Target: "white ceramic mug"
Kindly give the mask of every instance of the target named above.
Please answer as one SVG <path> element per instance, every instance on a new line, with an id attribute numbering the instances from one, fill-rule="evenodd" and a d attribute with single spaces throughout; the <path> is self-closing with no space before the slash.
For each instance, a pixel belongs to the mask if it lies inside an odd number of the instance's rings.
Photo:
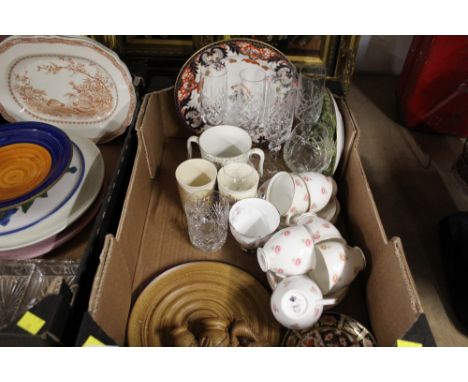
<path id="1" fill-rule="evenodd" d="M 181 163 L 177 168 L 175 174 L 178 184 L 179 194 L 183 205 L 192 194 L 202 191 L 208 192 L 213 191 L 216 183 L 217 170 L 213 163 L 203 159 L 190 159 Z"/>
<path id="2" fill-rule="evenodd" d="M 259 179 L 260 178 L 258 173 L 251 165 L 244 163 L 229 163 L 218 171 L 217 179 L 218 181 L 218 188 L 221 194 L 232 200 L 236 201 L 248 198 L 253 198 L 256 196 Z"/>
<path id="3" fill-rule="evenodd" d="M 346 287 L 354 280 L 358 273 L 364 269 L 366 264 L 365 257 L 360 248 L 356 247 L 351 247 L 339 241 L 329 240 L 316 245 L 316 267 L 309 271 L 309 276 L 315 280 L 324 294 L 334 293 L 338 290 Z"/>
<path id="4" fill-rule="evenodd" d="M 266 242 L 264 246 L 257 249 L 257 260 L 263 272 L 271 271 L 280 277 L 283 277 L 303 274 L 315 268 L 316 263 L 314 247 L 314 244 L 307 229 L 302 226 L 296 226 L 283 229 L 277 232 Z"/>
<path id="5" fill-rule="evenodd" d="M 275 232 L 279 225 L 280 221 L 280 217 L 278 212 L 272 204 L 265 200 L 257 198 L 248 198 L 237 202 L 232 207 L 230 211 L 229 220 L 231 233 L 244 250 L 250 250 L 255 249 L 262 245 Z"/>
<path id="6" fill-rule="evenodd" d="M 318 321 L 323 311 L 323 307 L 327 305 L 331 305 L 335 303 L 335 299 L 324 299 L 319 287 L 311 278 L 306 275 L 288 277 L 279 282 L 271 297 L 271 308 L 275 319 L 287 328 L 300 330 L 310 328 L 314 323 Z"/>
<path id="7" fill-rule="evenodd" d="M 331 198 L 335 196 L 337 191 L 337 187 L 336 183 L 332 177 L 326 176 L 320 173 L 316 172 L 306 172 L 299 174 L 304 181 L 309 193 L 310 201 L 309 212 L 317 212 L 321 210 L 330 202 Z"/>
<path id="8" fill-rule="evenodd" d="M 259 166 L 258 171 L 261 177 L 263 174 L 264 152 L 258 148 L 252 148 L 252 141 L 250 135 L 243 129 L 235 126 L 227 125 L 219 125 L 207 129 L 199 136 L 191 136 L 187 141 L 187 149 L 189 158 L 192 158 L 192 143 L 196 143 L 200 146 L 201 157 L 214 163 L 219 167 L 221 167 L 234 162 L 247 163 L 252 155 L 257 155 L 259 158 Z"/>
<path id="9" fill-rule="evenodd" d="M 289 225 L 291 219 L 306 212 L 309 208 L 309 196 L 306 185 L 300 176 L 293 173 L 279 172 L 263 184 L 258 193 L 259 197 L 263 197 L 274 205 L 278 210 L 287 225 Z"/>

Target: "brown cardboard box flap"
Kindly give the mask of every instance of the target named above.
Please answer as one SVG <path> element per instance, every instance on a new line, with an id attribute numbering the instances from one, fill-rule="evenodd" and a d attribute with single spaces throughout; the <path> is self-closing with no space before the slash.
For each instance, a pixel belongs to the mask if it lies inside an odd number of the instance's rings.
<path id="1" fill-rule="evenodd" d="M 395 344 L 395 339 L 402 338 L 423 311 L 403 252 L 399 238 L 393 238 L 377 256 L 372 256 L 372 265 L 366 288 L 367 292 L 367 305 L 374 332 L 379 344 L 386 346 L 391 346 Z"/>
<path id="2" fill-rule="evenodd" d="M 131 303 L 131 298 L 132 286 L 131 282 L 132 278 L 126 263 L 125 257 L 112 235 L 107 235 L 105 241 L 103 250 L 100 257 L 100 265 L 93 284 L 88 311 L 93 319 L 98 323 L 105 332 L 119 344 L 123 344 L 125 339 L 125 330 Z"/>
<path id="3" fill-rule="evenodd" d="M 344 126 L 345 138 L 345 142 L 343 151 L 339 166 L 336 173 L 333 175 L 337 179 L 341 179 L 345 172 L 352 149 L 356 146 L 357 147 L 359 139 L 359 131 L 356 127 L 355 119 L 349 107 L 343 99 L 336 99 L 338 107 L 341 112 L 343 120 Z"/>

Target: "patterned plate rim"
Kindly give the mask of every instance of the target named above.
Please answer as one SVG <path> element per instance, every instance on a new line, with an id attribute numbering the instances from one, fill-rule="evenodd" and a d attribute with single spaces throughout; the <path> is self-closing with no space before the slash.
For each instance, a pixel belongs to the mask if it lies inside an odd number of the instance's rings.
<path id="1" fill-rule="evenodd" d="M 371 340 L 375 346 L 377 346 L 377 342 L 374 336 L 369 329 L 360 322 L 348 315 L 344 314 L 334 311 L 324 312 L 323 316 L 324 315 L 330 315 L 339 316 L 343 318 L 348 321 L 351 321 L 367 332 L 366 337 L 370 337 L 370 341 Z M 289 329 L 284 336 L 281 342 L 281 347 L 287 347 L 286 343 L 288 339 L 292 334 L 298 337 L 293 330 Z M 336 327 L 328 326 L 324 326 L 323 328 L 333 329 L 337 329 Z M 315 323 L 314 326 L 307 330 L 315 329 Z M 346 333 L 355 336 L 351 333 L 345 331 Z M 345 330 L 340 329 L 343 331 Z"/>
<path id="2" fill-rule="evenodd" d="M 129 100 L 127 113 L 121 122 L 119 127 L 112 131 L 105 133 L 100 137 L 95 139 L 87 138 L 96 143 L 105 143 L 121 135 L 130 124 L 136 109 L 137 102 L 137 98 L 133 84 L 132 76 L 128 67 L 118 54 L 104 45 L 97 41 L 85 36 L 47 35 L 13 35 L 8 37 L 0 43 L 0 56 L 9 49 L 23 43 L 40 44 L 62 44 L 66 46 L 82 46 L 105 57 L 117 70 L 121 74 L 127 88 L 129 96 Z M 0 98 L 0 113 L 5 120 L 12 123 L 17 122 L 27 122 L 12 116 L 4 105 Z M 43 123 L 54 123 L 41 120 L 34 120 Z M 65 124 L 63 122 L 55 123 L 61 126 Z"/>
<path id="3" fill-rule="evenodd" d="M 50 127 L 57 130 L 57 134 L 63 138 L 64 142 L 68 144 L 68 148 L 63 148 L 63 152 L 70 151 L 66 161 L 62 163 L 63 168 L 58 176 L 54 180 L 44 187 L 50 174 L 50 169 L 48 176 L 41 184 L 31 191 L 10 201 L 6 201 L 0 202 L 0 212 L 4 212 L 27 203 L 37 198 L 40 194 L 48 191 L 61 179 L 67 170 L 71 162 L 73 154 L 73 143 L 67 133 L 55 126 L 43 122 L 35 121 L 22 121 L 18 122 L 14 122 L 2 125 L 0 125 L 0 129 L 5 128 L 9 129 L 16 126 L 23 125 L 25 130 L 37 130 L 41 132 L 41 134 L 51 134 L 44 129 L 49 129 Z M 48 127 L 44 128 L 44 125 Z"/>
<path id="4" fill-rule="evenodd" d="M 22 231 L 39 223 L 53 214 L 64 206 L 73 196 L 77 191 L 82 183 L 85 171 L 85 162 L 83 154 L 80 148 L 72 140 L 72 146 L 78 154 L 79 163 L 81 164 L 81 170 L 78 178 L 76 182 L 67 194 L 65 198 L 58 204 L 52 209 L 42 216 L 33 222 L 30 222 L 25 225 L 6 232 L 0 232 L 0 237 L 10 235 Z M 44 191 L 47 192 L 51 187 Z"/>
<path id="5" fill-rule="evenodd" d="M 279 55 L 292 67 L 295 65 L 288 59 L 286 55 L 276 48 L 269 44 L 262 41 L 257 40 L 250 38 L 230 38 L 232 39 L 221 40 L 213 42 L 204 46 L 191 55 L 184 64 L 181 68 L 177 76 L 174 87 L 174 92 L 173 97 L 177 115 L 182 124 L 186 128 L 194 134 L 199 135 L 203 132 L 203 130 L 199 131 L 195 130 L 188 125 L 185 120 L 182 114 L 180 106 L 177 98 L 178 90 L 180 87 L 181 77 L 186 67 L 190 65 L 199 54 L 207 49 L 210 49 L 216 46 L 221 44 L 225 44 L 231 42 L 248 42 L 254 44 L 260 45 L 264 48 L 267 48 L 275 52 Z"/>

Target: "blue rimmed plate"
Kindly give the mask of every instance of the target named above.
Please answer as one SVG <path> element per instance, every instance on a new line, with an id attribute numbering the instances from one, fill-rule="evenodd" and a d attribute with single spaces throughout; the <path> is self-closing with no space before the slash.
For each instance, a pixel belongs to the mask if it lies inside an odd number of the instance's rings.
<path id="1" fill-rule="evenodd" d="M 98 148 L 88 139 L 70 134 L 70 138 L 73 142 L 73 158 L 64 175 L 57 183 L 44 194 L 29 203 L 4 212 L 0 212 L 0 251 L 9 251 L 30 246 L 51 237 L 61 232 L 73 223 L 88 210 L 96 198 L 102 185 L 104 177 L 104 161 Z"/>
<path id="2" fill-rule="evenodd" d="M 51 125 L 38 122 L 19 122 L 0 126 L 0 211 L 4 212 L 31 201 L 49 190 L 65 173 L 70 163 L 72 156 L 72 144 L 66 133 Z"/>

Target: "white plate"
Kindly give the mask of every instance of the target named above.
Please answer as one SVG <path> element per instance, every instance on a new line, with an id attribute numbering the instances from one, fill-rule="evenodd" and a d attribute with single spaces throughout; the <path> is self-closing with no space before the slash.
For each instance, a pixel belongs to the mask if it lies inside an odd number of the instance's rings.
<path id="1" fill-rule="evenodd" d="M 0 251 L 6 251 L 26 247 L 51 237 L 62 231 L 79 218 L 91 205 L 99 193 L 104 177 L 104 161 L 98 148 L 88 139 L 75 135 L 70 134 L 70 138 L 74 144 L 74 153 L 70 167 L 76 167 L 77 171 L 73 172 L 67 172 L 59 182 L 49 190 L 47 198 L 36 198 L 26 213 L 19 208 L 16 213 L 10 216 L 11 221 L 6 225 L 1 227 L 0 246 Z M 79 152 L 81 152 L 83 160 L 81 164 Z M 84 166 L 83 172 L 80 166 Z"/>
<path id="2" fill-rule="evenodd" d="M 35 258 L 47 254 L 72 239 L 88 226 L 98 212 L 106 193 L 106 186 L 104 183 L 99 194 L 99 195 L 89 209 L 76 221 L 61 232 L 46 239 L 25 247 L 8 251 L 0 251 L 0 260 L 21 260 Z"/>
<path id="3" fill-rule="evenodd" d="M 136 106 L 136 98 L 130 74 L 127 68 L 117 55 L 93 40 L 87 38 L 52 36 L 13 36 L 0 43 L 0 111 L 4 118 L 10 122 L 29 120 L 39 121 L 52 124 L 66 131 L 84 136 L 96 142 L 108 141 L 123 133 L 130 122 Z"/>
<path id="4" fill-rule="evenodd" d="M 331 98 L 333 102 L 335 110 L 336 120 L 336 146 L 337 146 L 334 166 L 333 173 L 335 172 L 338 166 L 344 149 L 345 135 L 343 119 L 340 111 L 334 97 L 330 91 Z"/>

